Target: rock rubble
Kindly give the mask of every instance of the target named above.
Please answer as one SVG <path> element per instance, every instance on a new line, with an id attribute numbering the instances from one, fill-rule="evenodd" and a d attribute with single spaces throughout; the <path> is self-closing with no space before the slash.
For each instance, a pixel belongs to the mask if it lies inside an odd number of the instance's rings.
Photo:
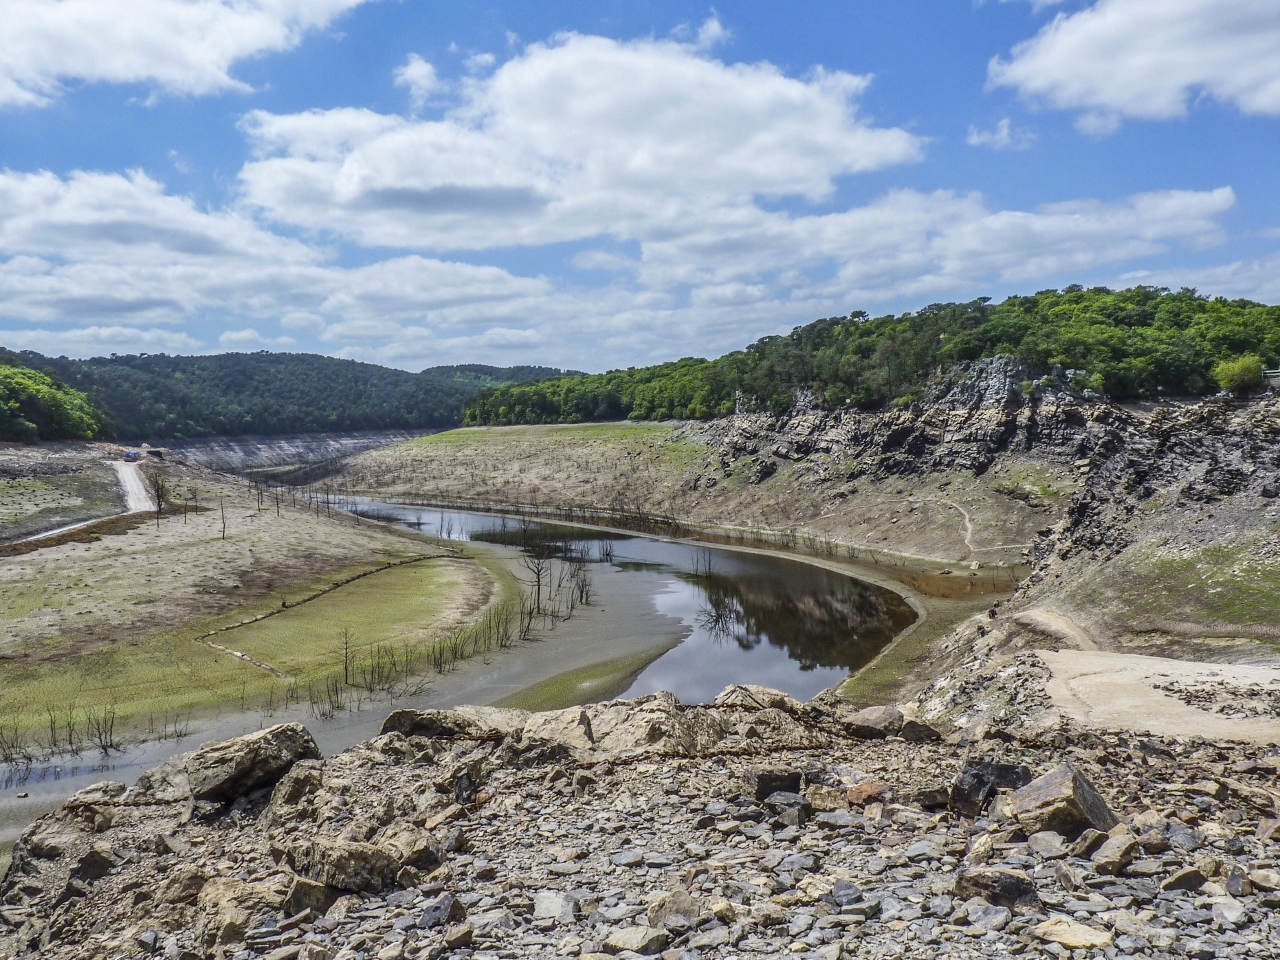
<path id="1" fill-rule="evenodd" d="M 143 777 L 133 788 L 107 782 L 81 792 L 25 832 L 0 891 L 0 957 L 323 960 L 647 956 L 686 960 L 756 956 L 840 957 L 1280 957 L 1280 750 L 1053 725 L 1035 730 L 986 725 L 942 738 L 910 707 L 859 713 L 827 693 L 806 704 L 762 688 L 730 687 L 713 704 L 687 707 L 668 694 L 541 714 L 491 708 L 393 713 L 380 736 L 331 759 L 319 759 L 304 729 L 285 726 L 201 749 Z"/>

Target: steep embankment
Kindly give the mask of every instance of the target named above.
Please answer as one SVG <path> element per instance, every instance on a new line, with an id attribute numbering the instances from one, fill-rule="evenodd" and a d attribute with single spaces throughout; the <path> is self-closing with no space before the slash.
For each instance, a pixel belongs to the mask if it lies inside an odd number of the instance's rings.
<path id="1" fill-rule="evenodd" d="M 423 430 L 381 430 L 347 433 L 317 433 L 262 437 L 213 437 L 174 441 L 161 444 L 174 456 L 212 470 L 240 473 L 258 472 L 281 475 L 285 482 L 297 482 L 290 479 L 290 475 L 304 471 L 311 465 L 321 464 L 369 450 L 411 440 L 429 431 Z"/>

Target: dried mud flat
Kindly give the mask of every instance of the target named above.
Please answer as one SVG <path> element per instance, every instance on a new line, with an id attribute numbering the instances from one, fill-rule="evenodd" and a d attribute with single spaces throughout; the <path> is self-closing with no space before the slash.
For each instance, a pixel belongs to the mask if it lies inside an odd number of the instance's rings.
<path id="1" fill-rule="evenodd" d="M 36 446 L 0 442 L 0 543 L 7 543 L 51 529 L 107 516 L 124 510 L 126 505 L 116 474 L 107 461 L 119 454 L 119 449 L 109 444 L 53 443 Z"/>
<path id="2" fill-rule="evenodd" d="M 295 584 L 308 584 L 336 571 L 387 560 L 441 554 L 440 550 L 423 541 L 332 511 L 318 516 L 313 506 L 286 500 L 277 512 L 273 498 L 260 505 L 253 488 L 247 483 L 196 468 L 170 465 L 164 468 L 177 495 L 193 487 L 195 509 L 184 514 L 181 503 L 169 506 L 161 523 L 132 520 L 121 529 L 40 549 L 0 561 L 0 617 L 5 622 L 0 657 L 54 659 L 82 654 L 112 643 L 148 635 L 166 627 L 211 616 L 253 602 Z M 223 510 L 226 518 L 226 539 L 222 535 Z"/>
<path id="3" fill-rule="evenodd" d="M 1131 956 L 1274 957 L 1280 952 L 1279 750 L 1249 745 L 1091 730 L 1067 723 L 972 726 L 943 737 L 911 707 L 854 710 L 829 695 L 801 704 L 776 691 L 738 686 L 704 706 L 683 706 L 666 694 L 545 714 L 487 708 L 394 713 L 375 740 L 324 760 L 303 728 L 289 725 L 202 748 L 146 775 L 133 788 L 108 783 L 83 791 L 25 833 L 0 892 L 0 955 L 13 958 L 162 957 L 294 960 L 651 956 L 682 960 L 785 955 L 826 960 L 853 957 Z"/>

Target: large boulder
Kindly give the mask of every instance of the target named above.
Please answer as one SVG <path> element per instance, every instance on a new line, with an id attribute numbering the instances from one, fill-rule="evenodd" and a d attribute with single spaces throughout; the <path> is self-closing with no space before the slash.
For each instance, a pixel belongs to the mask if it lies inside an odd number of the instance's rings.
<path id="1" fill-rule="evenodd" d="M 776 709 L 781 710 L 793 716 L 802 716 L 806 711 L 805 706 L 784 692 L 763 686 L 748 684 L 734 684 L 727 687 L 716 696 L 713 704 L 718 707 L 741 709 L 755 711 L 766 709 Z"/>
<path id="2" fill-rule="evenodd" d="M 198 800 L 228 802 L 253 791 L 272 786 L 299 760 L 321 760 L 321 753 L 314 739 L 304 726 L 298 723 L 280 724 L 246 736 L 203 746 L 188 756 L 185 765 L 192 795 Z"/>
<path id="3" fill-rule="evenodd" d="M 391 712 L 381 727 L 380 734 L 399 733 L 407 737 L 422 737 L 432 739 L 491 739 L 502 736 L 504 732 L 482 721 L 455 710 L 419 710 L 403 709 Z"/>
<path id="4" fill-rule="evenodd" d="M 402 864 L 394 854 L 371 843 L 333 839 L 317 839 L 311 845 L 304 862 L 298 864 L 303 876 L 325 886 L 345 891 L 368 893 L 379 893 L 393 887 Z"/>
<path id="5" fill-rule="evenodd" d="M 595 742 L 590 717 L 580 706 L 561 710 L 535 713 L 529 716 L 521 732 L 521 739 L 527 741 L 546 740 L 564 744 L 575 749 L 588 750 L 594 748 Z"/>
<path id="6" fill-rule="evenodd" d="M 950 787 L 949 794 L 950 805 L 953 810 L 967 816 L 978 816 L 999 789 L 1016 789 L 1027 785 L 1033 778 L 1029 767 L 1024 764 L 980 760 L 965 763 Z"/>
<path id="7" fill-rule="evenodd" d="M 594 742 L 597 749 L 607 753 L 661 752 L 694 755 L 717 744 L 726 735 L 727 725 L 715 711 L 697 709 L 686 712 L 673 694 L 662 692 L 632 700 L 589 705 L 583 709 L 589 718 Z"/>
<path id="8" fill-rule="evenodd" d="M 395 822 L 386 828 L 377 839 L 377 845 L 392 853 L 403 865 L 422 871 L 429 871 L 440 865 L 445 859 L 445 851 L 432 834 L 409 823 Z"/>
<path id="9" fill-rule="evenodd" d="M 1009 803 L 1009 810 L 1027 834 L 1049 829 L 1073 838 L 1089 827 L 1102 832 L 1109 832 L 1119 821 L 1092 784 L 1070 764 L 1062 764 L 1013 793 Z"/>
<path id="10" fill-rule="evenodd" d="M 158 767 L 141 775 L 125 799 L 164 802 L 196 801 L 227 803 L 254 791 L 274 786 L 299 760 L 321 760 L 321 753 L 314 739 L 304 726 L 298 723 L 277 725 L 242 737 L 205 744 L 193 752 L 176 756 Z"/>
<path id="11" fill-rule="evenodd" d="M 904 715 L 894 706 L 873 706 L 857 712 L 842 719 L 844 728 L 850 735 L 863 739 L 881 739 L 897 735 L 903 727 Z"/>

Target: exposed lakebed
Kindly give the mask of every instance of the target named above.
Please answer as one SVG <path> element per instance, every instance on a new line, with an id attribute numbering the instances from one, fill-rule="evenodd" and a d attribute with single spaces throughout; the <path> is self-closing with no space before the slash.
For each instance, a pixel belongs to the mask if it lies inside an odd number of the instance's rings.
<path id="1" fill-rule="evenodd" d="M 731 682 L 762 684 L 806 700 L 869 662 L 917 616 L 903 598 L 893 591 L 800 560 L 697 543 L 492 515 L 365 500 L 360 509 L 431 536 L 473 544 L 470 549 L 496 553 L 528 585 L 533 575 L 520 562 L 532 553 L 548 559 L 547 587 L 568 558 L 579 564 L 591 581 L 591 599 L 554 625 L 541 617 L 533 640 L 493 656 L 465 661 L 415 695 L 318 720 L 302 705 L 272 711 L 228 709 L 222 715 L 192 724 L 191 734 L 181 740 L 137 744 L 99 764 L 90 756 L 18 770 L 0 770 L 0 843 L 12 842 L 25 824 L 86 785 L 106 778 L 131 782 L 144 770 L 205 740 L 230 737 L 279 722 L 300 721 L 311 729 L 327 756 L 376 735 L 390 708 L 447 707 L 464 703 L 496 703 L 594 665 L 629 664 L 599 688 L 599 699 L 669 690 L 686 702 L 707 702 Z"/>

